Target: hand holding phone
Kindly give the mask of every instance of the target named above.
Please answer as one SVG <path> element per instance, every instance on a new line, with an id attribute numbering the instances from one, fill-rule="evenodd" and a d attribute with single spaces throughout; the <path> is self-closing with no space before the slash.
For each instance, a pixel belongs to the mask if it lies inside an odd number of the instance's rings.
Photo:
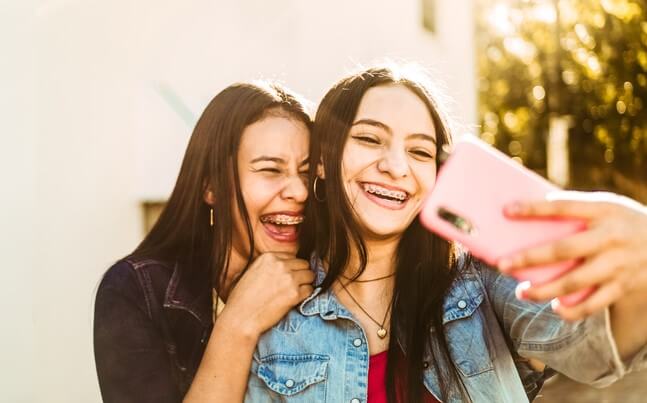
<path id="1" fill-rule="evenodd" d="M 425 227 L 447 239 L 454 240 L 465 246 L 473 255 L 494 266 L 502 259 L 524 249 L 536 246 L 568 236 L 586 228 L 586 224 L 582 220 L 561 218 L 523 219 L 512 219 L 504 215 L 504 206 L 521 199 L 544 199 L 547 194 L 559 188 L 478 139 L 470 137 L 459 141 L 439 172 L 436 182 L 424 203 L 420 216 L 421 221 Z M 529 281 L 535 285 L 549 282 L 576 266 L 579 261 L 569 260 L 514 271 L 513 276 L 521 281 Z M 560 304 L 573 305 L 583 300 L 592 292 L 593 288 L 560 297 Z"/>

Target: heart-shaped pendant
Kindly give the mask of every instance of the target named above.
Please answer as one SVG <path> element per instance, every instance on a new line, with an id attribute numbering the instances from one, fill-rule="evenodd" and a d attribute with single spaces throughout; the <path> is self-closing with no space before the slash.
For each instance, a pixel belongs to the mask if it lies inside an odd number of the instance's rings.
<path id="1" fill-rule="evenodd" d="M 381 327 L 377 330 L 377 334 L 380 339 L 384 339 L 385 338 L 387 334 L 387 330 Z"/>

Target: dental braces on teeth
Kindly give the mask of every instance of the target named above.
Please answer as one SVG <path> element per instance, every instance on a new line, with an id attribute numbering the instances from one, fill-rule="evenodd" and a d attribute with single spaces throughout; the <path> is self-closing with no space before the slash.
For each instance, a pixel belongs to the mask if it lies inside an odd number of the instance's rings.
<path id="1" fill-rule="evenodd" d="M 373 185 L 365 185 L 365 190 L 370 193 L 385 196 L 396 199 L 400 201 L 404 201 L 407 197 L 406 192 L 386 190 L 380 187 L 377 187 Z"/>
<path id="2" fill-rule="evenodd" d="M 299 216 L 279 215 L 274 215 L 276 216 L 262 217 L 260 222 L 267 223 L 271 223 L 281 225 L 295 225 L 299 224 L 303 221 L 303 217 Z"/>

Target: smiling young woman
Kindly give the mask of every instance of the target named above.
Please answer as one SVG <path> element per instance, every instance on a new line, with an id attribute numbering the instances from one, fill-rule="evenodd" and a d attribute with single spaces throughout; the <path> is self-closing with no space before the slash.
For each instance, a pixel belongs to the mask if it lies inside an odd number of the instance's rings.
<path id="1" fill-rule="evenodd" d="M 239 401 L 243 398 L 253 349 L 260 334 L 276 323 L 288 310 L 312 292 L 313 274 L 304 260 L 296 259 L 298 233 L 308 192 L 305 182 L 307 174 L 310 119 L 296 95 L 276 84 L 234 84 L 216 95 L 203 112 L 191 136 L 175 187 L 158 221 L 136 250 L 109 269 L 102 280 L 96 297 L 94 331 L 95 358 L 102 396 L 105 402 L 121 402 Z"/>
<path id="2" fill-rule="evenodd" d="M 353 208 L 364 239 L 378 239 L 397 238 L 418 213 L 429 185 L 434 183 L 436 171 L 436 133 L 433 120 L 426 106 L 417 95 L 404 86 L 387 85 L 370 88 L 365 94 L 358 108 L 357 115 L 351 126 L 342 156 L 342 179 L 348 199 L 353 201 Z"/>
<path id="3" fill-rule="evenodd" d="M 308 201 L 301 253 L 310 254 L 317 287 L 313 294 L 261 337 L 253 356 L 246 402 L 286 401 L 293 402 L 499 402 L 516 403 L 534 399 L 546 378 L 556 370 L 579 381 L 601 386 L 613 382 L 629 370 L 645 364 L 647 354 L 636 353 L 636 348 L 645 346 L 645 336 L 635 337 L 645 327 L 639 326 L 630 336 L 615 340 L 612 332 L 623 328 L 609 316 L 609 310 L 592 313 L 578 322 L 564 321 L 548 304 L 517 300 L 514 280 L 472 258 L 455 245 L 423 229 L 417 218 L 425 194 L 434 186 L 438 165 L 437 152 L 450 144 L 451 134 L 434 87 L 422 72 L 394 65 L 366 69 L 340 80 L 327 92 L 317 110 L 310 148 L 310 160 L 321 162 L 309 170 L 315 196 Z M 635 354 L 638 363 L 628 368 L 622 360 Z M 626 324 L 631 322 L 624 315 L 614 316 Z"/>

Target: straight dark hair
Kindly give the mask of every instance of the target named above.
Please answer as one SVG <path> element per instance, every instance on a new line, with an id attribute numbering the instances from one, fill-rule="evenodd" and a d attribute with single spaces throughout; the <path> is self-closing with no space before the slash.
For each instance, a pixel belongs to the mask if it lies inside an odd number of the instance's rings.
<path id="1" fill-rule="evenodd" d="M 217 94 L 209 103 L 196 124 L 187 147 L 176 183 L 168 201 L 159 218 L 145 238 L 129 257 L 134 258 L 151 258 L 179 264 L 182 276 L 196 293 L 209 292 L 212 287 L 221 292 L 222 281 L 226 276 L 231 252 L 234 223 L 233 211 L 236 204 L 246 226 L 250 249 L 247 266 L 251 263 L 254 245 L 251 225 L 240 187 L 237 159 L 240 142 L 244 129 L 250 125 L 270 115 L 282 116 L 302 122 L 310 129 L 311 120 L 300 97 L 276 83 L 259 82 L 234 84 Z M 214 206 L 209 206 L 203 199 L 207 188 L 213 191 L 215 198 Z M 214 210 L 214 227 L 210 226 L 210 207 Z"/>
<path id="2" fill-rule="evenodd" d="M 438 151 L 448 147 L 452 141 L 449 126 L 439 107 L 422 71 L 405 66 L 393 66 L 369 68 L 340 80 L 326 93 L 317 111 L 310 144 L 310 161 L 323 161 L 326 179 L 318 180 L 315 197 L 310 198 L 306 208 L 307 225 L 302 236 L 300 256 L 306 256 L 313 252 L 319 257 L 327 259 L 329 265 L 327 274 L 321 286 L 325 290 L 330 288 L 349 262 L 352 244 L 360 258 L 359 276 L 367 265 L 367 251 L 353 213 L 353 208 L 345 193 L 342 180 L 342 156 L 349 132 L 364 94 L 372 87 L 390 85 L 403 85 L 419 97 L 427 107 L 435 125 Z M 387 395 L 390 402 L 397 402 L 397 397 L 407 402 L 420 402 L 425 390 L 423 380 L 424 367 L 423 356 L 429 354 L 437 371 L 442 397 L 447 398 L 455 390 L 466 400 L 470 399 L 450 354 L 443 325 L 443 301 L 456 275 L 455 249 L 453 244 L 425 230 L 416 219 L 406 230 L 397 248 L 395 286 L 392 302 L 392 315 L 386 377 Z M 310 163 L 310 182 L 313 187 L 316 174 L 316 164 Z M 404 371 L 404 383 L 396 382 L 396 369 Z M 404 350 L 402 356 L 399 351 L 401 345 Z"/>

